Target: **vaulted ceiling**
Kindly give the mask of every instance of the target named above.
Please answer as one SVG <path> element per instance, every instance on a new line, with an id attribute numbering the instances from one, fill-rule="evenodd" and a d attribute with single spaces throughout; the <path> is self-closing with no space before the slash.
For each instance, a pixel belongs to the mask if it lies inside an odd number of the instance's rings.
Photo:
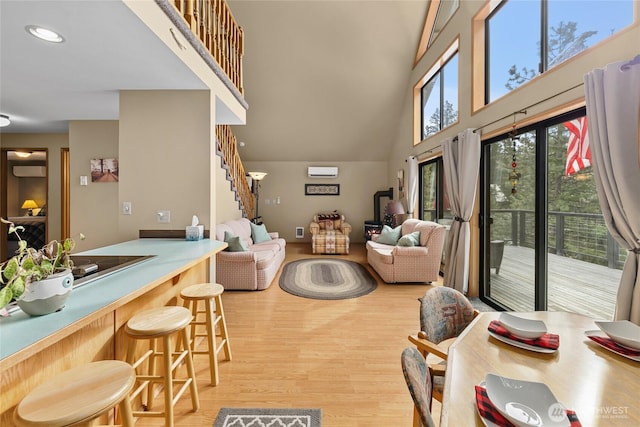
<path id="1" fill-rule="evenodd" d="M 229 4 L 236 19 L 243 28 L 245 35 L 244 75 L 245 97 L 249 105 L 246 126 L 233 126 L 234 133 L 245 145 L 240 150 L 243 160 L 329 162 L 336 161 L 384 160 L 388 158 L 411 85 L 410 76 L 429 1 L 356 1 L 269 1 L 230 0 Z"/>
<path id="2" fill-rule="evenodd" d="M 230 8 L 245 33 L 244 76 L 245 97 L 249 105 L 246 125 L 233 127 L 238 139 L 245 143 L 240 152 L 243 160 L 290 161 L 338 161 L 383 160 L 388 157 L 411 86 L 410 75 L 428 4 L 427 0 L 298 0 L 294 1 L 248 0 L 229 0 Z M 126 89 L 204 89 L 205 85 L 177 58 L 119 1 L 24 1 L 2 0 L 0 4 L 0 113 L 11 115 L 13 124 L 1 133 L 67 132 L 68 120 L 114 120 L 118 118 L 118 90 Z M 25 31 L 25 25 L 41 25 L 62 32 L 66 43 L 51 45 L 34 38 Z"/>

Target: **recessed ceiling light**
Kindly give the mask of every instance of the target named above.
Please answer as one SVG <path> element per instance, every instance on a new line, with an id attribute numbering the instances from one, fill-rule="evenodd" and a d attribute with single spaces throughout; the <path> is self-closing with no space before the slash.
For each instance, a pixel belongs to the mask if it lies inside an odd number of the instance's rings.
<path id="1" fill-rule="evenodd" d="M 16 151 L 15 154 L 17 157 L 22 158 L 27 158 L 31 156 L 32 152 L 30 152 Z"/>
<path id="2" fill-rule="evenodd" d="M 25 27 L 26 31 L 33 36 L 46 41 L 56 43 L 60 43 L 64 42 L 64 38 L 59 34 L 54 31 L 38 26 L 30 25 Z"/>
<path id="3" fill-rule="evenodd" d="M 9 126 L 11 122 L 9 116 L 2 114 L 0 114 L 0 127 L 4 127 Z"/>

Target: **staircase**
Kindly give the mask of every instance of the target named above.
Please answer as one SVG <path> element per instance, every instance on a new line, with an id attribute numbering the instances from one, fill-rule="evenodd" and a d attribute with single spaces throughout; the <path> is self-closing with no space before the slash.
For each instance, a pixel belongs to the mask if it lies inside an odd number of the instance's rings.
<path id="1" fill-rule="evenodd" d="M 237 140 L 228 125 L 216 125 L 216 132 L 217 146 L 216 153 L 220 158 L 221 162 L 221 166 L 226 172 L 226 177 L 230 184 L 230 190 L 234 193 L 243 217 L 248 218 L 252 218 L 255 211 L 255 201 L 254 196 L 247 182 L 246 174 L 237 150 Z"/>

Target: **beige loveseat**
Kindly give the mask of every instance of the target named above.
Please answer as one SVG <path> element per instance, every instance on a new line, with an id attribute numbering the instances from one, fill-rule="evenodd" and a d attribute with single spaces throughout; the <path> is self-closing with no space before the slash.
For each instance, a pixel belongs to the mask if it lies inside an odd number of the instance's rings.
<path id="1" fill-rule="evenodd" d="M 439 271 L 445 236 L 445 227 L 434 222 L 415 219 L 407 219 L 401 226 L 400 236 L 406 236 L 419 231 L 419 239 L 416 246 L 404 246 L 379 243 L 380 235 L 374 235 L 366 245 L 368 262 L 386 283 L 398 283 L 411 282 L 428 283 L 437 281 L 439 277 Z"/>
<path id="2" fill-rule="evenodd" d="M 269 287 L 280 267 L 285 257 L 285 240 L 280 238 L 277 232 L 268 233 L 272 240 L 259 243 L 253 243 L 251 222 L 245 218 L 225 222 L 216 226 L 216 240 L 225 241 L 225 231 L 240 238 L 248 250 L 236 252 L 223 251 L 216 254 L 216 282 L 222 285 L 227 290 L 262 290 Z"/>

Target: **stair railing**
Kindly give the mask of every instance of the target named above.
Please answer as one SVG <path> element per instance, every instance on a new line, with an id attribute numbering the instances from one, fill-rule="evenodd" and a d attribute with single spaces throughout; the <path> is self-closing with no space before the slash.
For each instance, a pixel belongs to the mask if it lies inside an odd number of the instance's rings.
<path id="1" fill-rule="evenodd" d="M 243 82 L 242 59 L 244 51 L 244 35 L 243 30 L 237 23 L 225 0 L 174 0 L 173 5 L 184 18 L 191 30 L 199 39 L 241 94 L 243 94 Z"/>
<path id="2" fill-rule="evenodd" d="M 253 218 L 255 210 L 255 200 L 246 178 L 246 173 L 237 150 L 237 140 L 228 125 L 217 125 L 216 128 L 217 147 L 223 161 L 225 169 L 227 169 L 228 177 L 231 182 L 232 191 L 235 191 L 243 212 L 243 216 L 249 218 Z"/>

